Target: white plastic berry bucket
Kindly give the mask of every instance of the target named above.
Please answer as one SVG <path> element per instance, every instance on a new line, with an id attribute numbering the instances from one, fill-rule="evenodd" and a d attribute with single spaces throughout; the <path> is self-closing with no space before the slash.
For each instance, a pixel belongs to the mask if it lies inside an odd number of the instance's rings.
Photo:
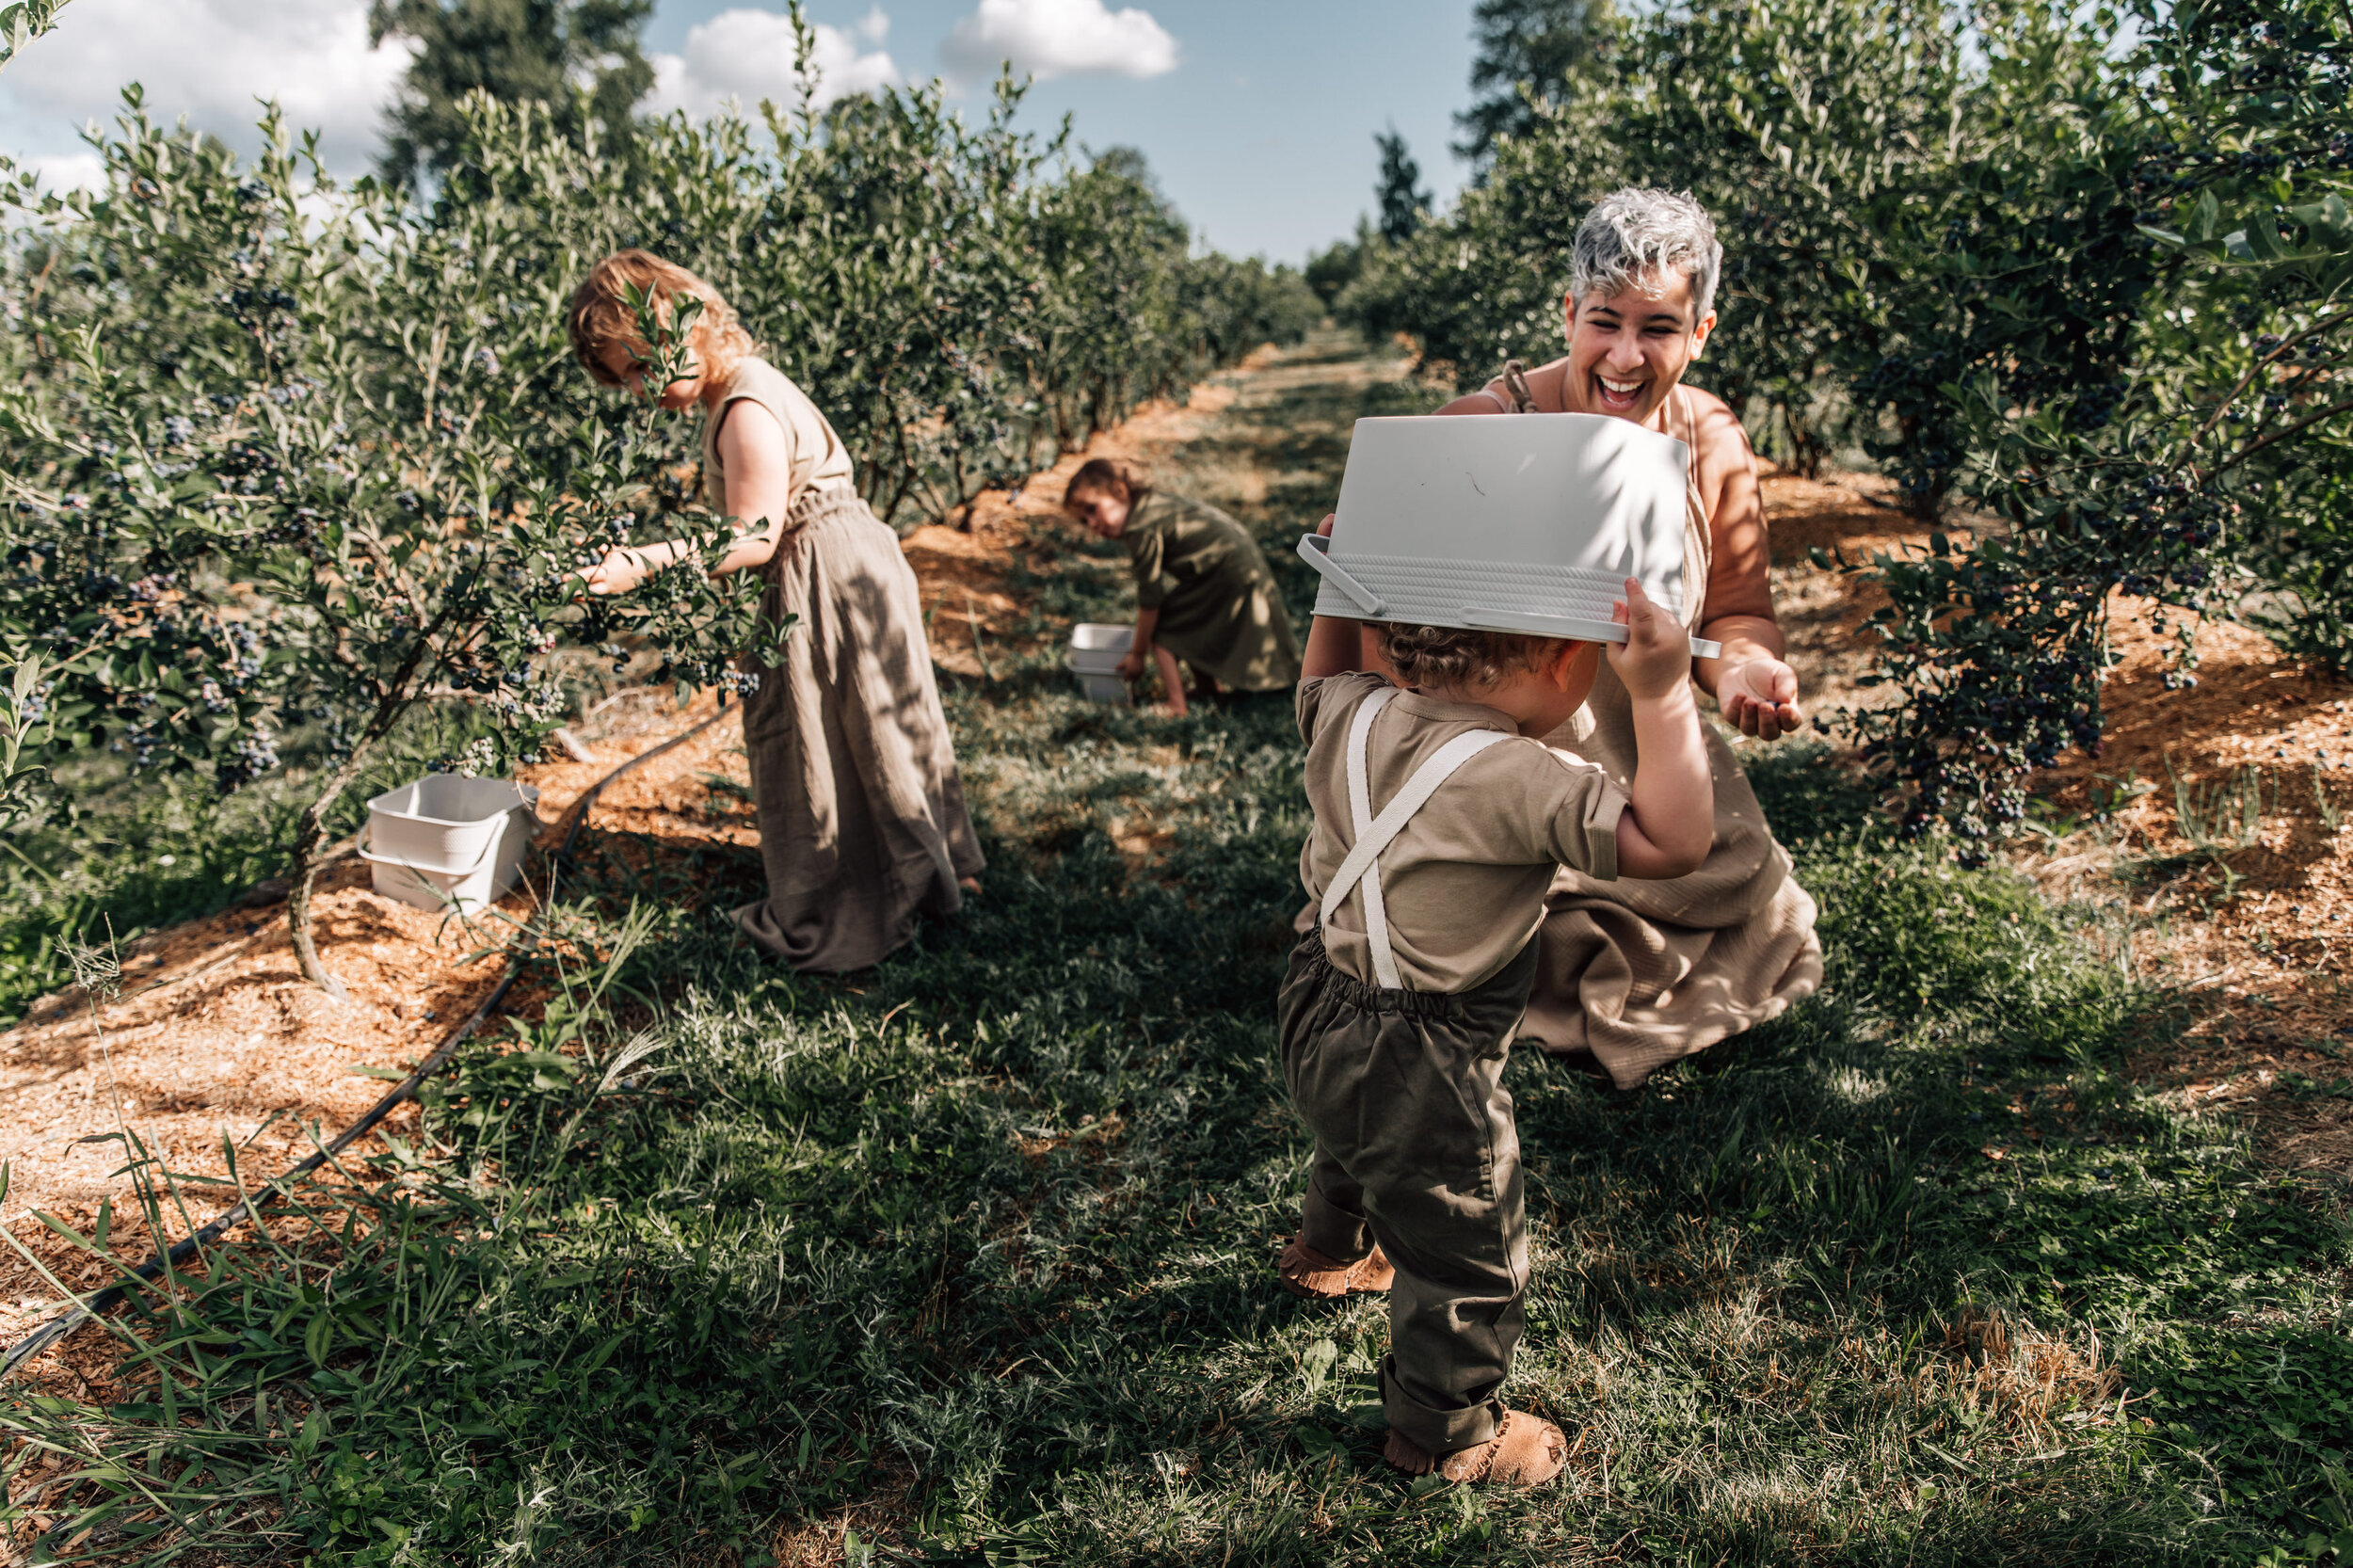
<path id="1" fill-rule="evenodd" d="M 538 824 L 535 809 L 538 790 L 511 780 L 431 774 L 373 798 L 359 855 L 372 866 L 374 891 L 424 910 L 472 913 L 498 900 L 518 882 L 525 848 Z"/>
<path id="2" fill-rule="evenodd" d="M 1365 418 L 1355 424 L 1330 536 L 1303 536 L 1298 553 L 1322 577 L 1315 616 L 1536 634 L 1587 641 L 1625 643 L 1627 630 L 1612 620 L 1612 606 L 1632 576 L 1659 607 L 1680 620 L 1696 559 L 1686 562 L 1689 449 L 1680 440 L 1606 415 L 1524 414 L 1492 419 L 1414 416 Z M 1692 638 L 1694 657 L 1719 656 L 1717 643 Z"/>
<path id="3" fill-rule="evenodd" d="M 1131 626 L 1101 623 L 1080 623 L 1073 627 L 1064 664 L 1079 678 L 1085 695 L 1094 701 L 1120 704 L 1130 702 L 1128 682 L 1117 674 L 1117 667 L 1131 647 L 1133 630 Z"/>

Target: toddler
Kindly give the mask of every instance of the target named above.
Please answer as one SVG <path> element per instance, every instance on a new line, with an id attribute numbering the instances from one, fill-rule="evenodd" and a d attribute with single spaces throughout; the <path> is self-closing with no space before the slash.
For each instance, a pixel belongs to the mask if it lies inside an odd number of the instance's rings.
<path id="1" fill-rule="evenodd" d="M 1530 990 L 1545 894 L 1560 864 L 1600 879 L 1680 877 L 1701 866 L 1712 841 L 1713 787 L 1690 686 L 1688 633 L 1630 579 L 1613 615 L 1629 632 L 1606 656 L 1630 695 L 1639 760 L 1628 794 L 1595 766 L 1541 743 L 1584 703 L 1604 645 L 1507 633 L 1391 624 L 1374 630 L 1403 691 L 1376 674 L 1336 673 L 1355 650 L 1356 624 L 1319 618 L 1312 628 L 1297 700 L 1314 826 L 1302 856 L 1302 876 L 1319 917 L 1293 952 L 1278 1002 L 1286 1085 L 1317 1143 L 1301 1229 L 1279 1260 L 1286 1287 L 1316 1298 L 1388 1288 L 1392 1344 L 1380 1370 L 1391 1464 L 1410 1473 L 1529 1487 L 1554 1478 L 1567 1448 L 1560 1428 L 1496 1400 L 1519 1336 L 1529 1270 L 1522 1174 L 1504 1063 Z"/>

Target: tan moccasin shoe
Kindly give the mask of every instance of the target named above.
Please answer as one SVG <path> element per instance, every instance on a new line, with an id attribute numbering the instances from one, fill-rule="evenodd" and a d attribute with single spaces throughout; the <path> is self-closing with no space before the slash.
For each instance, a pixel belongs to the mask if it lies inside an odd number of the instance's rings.
<path id="1" fill-rule="evenodd" d="M 1424 1475 L 1435 1470 L 1448 1481 L 1459 1484 L 1491 1484 L 1526 1488 L 1543 1484 L 1556 1478 L 1564 1466 L 1568 1447 L 1564 1433 L 1556 1425 L 1519 1410 L 1505 1410 L 1489 1442 L 1441 1456 L 1433 1455 L 1392 1429 L 1384 1454 L 1390 1465 L 1408 1474 Z"/>
<path id="2" fill-rule="evenodd" d="M 1386 1292 L 1394 1282 L 1395 1271 L 1377 1245 L 1364 1257 L 1349 1263 L 1329 1258 L 1295 1236 L 1284 1250 L 1277 1263 L 1283 1287 L 1299 1297 L 1337 1301 L 1353 1293 Z"/>

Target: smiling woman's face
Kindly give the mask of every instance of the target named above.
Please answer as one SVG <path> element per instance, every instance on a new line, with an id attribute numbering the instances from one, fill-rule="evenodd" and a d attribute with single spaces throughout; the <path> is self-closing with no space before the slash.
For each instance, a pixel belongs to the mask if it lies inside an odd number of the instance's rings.
<path id="1" fill-rule="evenodd" d="M 1714 311 L 1695 321 L 1691 277 L 1679 271 L 1662 293 L 1655 296 L 1633 287 L 1611 296 L 1596 291 L 1581 300 L 1566 299 L 1569 361 L 1563 384 L 1563 405 L 1570 411 L 1609 415 L 1647 424 L 1698 353 L 1716 322 Z"/>

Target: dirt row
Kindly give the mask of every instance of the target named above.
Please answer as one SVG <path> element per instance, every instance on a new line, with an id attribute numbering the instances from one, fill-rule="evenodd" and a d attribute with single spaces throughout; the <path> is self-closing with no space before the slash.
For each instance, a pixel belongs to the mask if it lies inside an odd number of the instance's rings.
<path id="1" fill-rule="evenodd" d="M 2265 1156 L 2299 1168 L 2353 1169 L 2353 1084 L 2337 1085 L 2330 1064 L 2353 1039 L 2353 1011 L 2337 978 L 2353 925 L 2353 837 L 2326 820 L 2353 810 L 2353 689 L 2283 659 L 2259 635 L 2225 623 L 2200 631 L 2201 683 L 2192 694 L 2163 689 L 2163 635 L 2143 606 L 2120 601 L 2105 755 L 2069 760 L 2045 781 L 2054 817 L 2013 861 L 2056 894 L 2116 912 L 2124 961 L 2148 979 L 2183 986 L 2198 1010 L 2190 1035 L 2140 1062 L 2139 1070 L 2185 1104 L 2254 1117 Z M 134 1135 L 175 1174 L 225 1185 L 190 1189 L 190 1210 L 208 1214 L 233 1201 L 230 1164 L 248 1186 L 295 1163 L 376 1102 L 385 1076 L 427 1053 L 497 980 L 497 943 L 531 916 L 539 888 L 524 888 L 470 927 L 375 894 L 363 864 L 347 859 L 323 876 L 318 921 L 325 961 L 350 991 L 332 1000 L 299 980 L 279 907 L 233 911 L 140 940 L 123 955 L 120 996 L 109 1001 L 73 990 L 45 999 L 0 1040 L 0 1156 L 10 1175 L 0 1227 L 21 1244 L 0 1259 L 0 1341 L 12 1341 L 55 1309 L 57 1281 L 86 1288 L 100 1271 L 33 1218 L 39 1209 L 87 1231 L 103 1198 L 124 1203 L 123 1138 Z M 1055 504 L 1067 475 L 1086 455 L 1154 457 L 1197 437 L 1256 379 L 1304 374 L 1265 353 L 1176 405 L 1154 406 L 1010 496 L 985 497 L 961 527 L 927 526 L 906 539 L 938 664 L 972 676 L 996 650 L 1046 637 L 1010 584 L 1053 570 Z M 1811 547 L 1841 547 L 1851 556 L 1906 547 L 1910 524 L 1870 479 L 1768 477 L 1776 595 L 1811 709 L 1824 714 L 1865 701 L 1871 601 L 1851 581 L 1810 564 Z M 592 851 L 644 855 L 648 845 L 751 846 L 756 831 L 739 797 L 712 780 L 744 780 L 738 727 L 728 721 L 607 790 L 584 837 Z M 709 714 L 647 692 L 613 705 L 581 733 L 593 758 L 529 769 L 549 841 L 581 793 L 609 770 Z M 2184 832 L 2174 780 L 2195 807 L 2243 786 L 2252 769 L 2262 799 L 2249 841 L 2201 850 Z M 125 1251 L 147 1240 L 128 1216 L 115 1223 Z M 413 1130 L 412 1109 L 386 1124 L 395 1135 Z M 2091 821 L 2091 806 L 2114 797 L 2106 821 Z"/>

